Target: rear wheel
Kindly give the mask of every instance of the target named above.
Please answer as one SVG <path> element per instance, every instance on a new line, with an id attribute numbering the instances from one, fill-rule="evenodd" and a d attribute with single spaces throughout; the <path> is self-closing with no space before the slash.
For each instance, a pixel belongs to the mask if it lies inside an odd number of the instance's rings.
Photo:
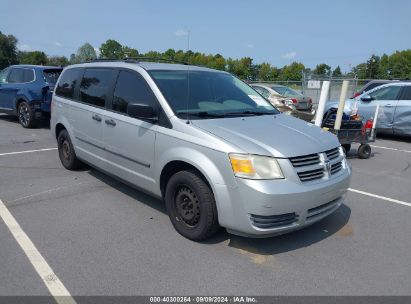
<path id="1" fill-rule="evenodd" d="M 81 162 L 77 159 L 71 140 L 67 131 L 66 130 L 62 130 L 59 134 L 57 139 L 58 145 L 59 156 L 62 164 L 66 169 L 70 170 L 74 170 L 80 167 Z"/>
<path id="2" fill-rule="evenodd" d="M 362 159 L 368 159 L 371 155 L 371 148 L 369 144 L 361 144 L 358 149 L 357 153 L 359 158 Z"/>
<path id="3" fill-rule="evenodd" d="M 199 241 L 206 239 L 218 231 L 219 227 L 216 206 L 214 196 L 211 190 L 207 184 L 197 172 L 192 169 L 187 171 L 181 171 L 173 175 L 167 184 L 165 194 L 165 201 L 168 214 L 173 225 L 178 232 L 185 237 L 192 240 Z"/>
<path id="4" fill-rule="evenodd" d="M 34 112 L 31 108 L 29 104 L 24 101 L 19 103 L 17 111 L 18 119 L 20 124 L 25 128 L 31 128 L 35 127 L 36 121 L 34 118 Z"/>

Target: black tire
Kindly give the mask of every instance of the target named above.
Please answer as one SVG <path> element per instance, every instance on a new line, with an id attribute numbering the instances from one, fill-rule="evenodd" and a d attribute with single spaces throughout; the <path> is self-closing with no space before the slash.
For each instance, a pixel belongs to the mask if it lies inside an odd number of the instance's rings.
<path id="1" fill-rule="evenodd" d="M 59 134 L 57 139 L 59 156 L 62 164 L 66 169 L 70 170 L 74 170 L 80 167 L 81 163 L 77 158 L 68 132 L 66 130 L 62 130 Z"/>
<path id="2" fill-rule="evenodd" d="M 361 144 L 358 149 L 357 153 L 359 158 L 362 159 L 368 159 L 371 155 L 371 149 L 370 145 L 366 144 Z"/>
<path id="3" fill-rule="evenodd" d="M 346 155 L 348 154 L 351 149 L 351 144 L 343 144 L 342 146 Z"/>
<path id="4" fill-rule="evenodd" d="M 217 211 L 214 196 L 210 188 L 196 170 L 189 170 L 187 171 L 181 171 L 173 175 L 167 183 L 165 194 L 165 202 L 167 211 L 171 221 L 176 230 L 182 235 L 187 238 L 196 241 L 200 241 L 208 238 L 214 234 L 219 230 Z"/>
<path id="5" fill-rule="evenodd" d="M 23 101 L 18 104 L 17 113 L 19 123 L 25 128 L 34 128 L 37 122 L 34 117 L 34 111 L 33 111 L 28 103 L 24 101 Z"/>

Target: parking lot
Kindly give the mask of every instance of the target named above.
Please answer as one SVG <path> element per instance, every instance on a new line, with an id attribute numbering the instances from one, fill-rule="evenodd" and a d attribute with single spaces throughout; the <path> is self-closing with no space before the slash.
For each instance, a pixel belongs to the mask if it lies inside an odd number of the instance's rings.
<path id="1" fill-rule="evenodd" d="M 355 150 L 348 155 L 353 171 L 351 187 L 342 206 L 330 216 L 304 230 L 274 238 L 262 239 L 251 239 L 230 235 L 222 231 L 206 242 L 196 243 L 183 238 L 173 229 L 162 202 L 127 186 L 89 167 L 74 172 L 65 170 L 59 160 L 55 142 L 46 123 L 37 129 L 23 129 L 13 117 L 2 115 L 0 119 L 0 199 L 4 205 L 0 222 L 0 295 L 50 295 L 44 281 L 54 279 L 41 277 L 33 266 L 33 253 L 24 251 L 3 218 L 9 211 L 43 259 L 71 295 L 185 295 L 411 295 L 411 265 L 410 261 L 411 241 L 411 141 L 401 138 L 379 137 L 373 145 L 373 156 L 366 160 L 356 159 Z"/>

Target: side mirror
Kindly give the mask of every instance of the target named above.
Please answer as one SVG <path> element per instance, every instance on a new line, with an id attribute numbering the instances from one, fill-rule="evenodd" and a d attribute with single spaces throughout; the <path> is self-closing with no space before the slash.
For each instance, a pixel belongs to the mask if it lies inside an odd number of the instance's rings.
<path id="1" fill-rule="evenodd" d="M 152 106 L 144 104 L 130 103 L 132 104 L 129 103 L 127 107 L 127 114 L 131 117 L 144 120 L 149 120 L 156 121 L 159 119 L 158 118 Z"/>
<path id="2" fill-rule="evenodd" d="M 373 100 L 373 99 L 374 98 L 369 95 L 363 95 L 365 96 L 361 97 L 361 101 L 365 102 L 369 102 Z"/>

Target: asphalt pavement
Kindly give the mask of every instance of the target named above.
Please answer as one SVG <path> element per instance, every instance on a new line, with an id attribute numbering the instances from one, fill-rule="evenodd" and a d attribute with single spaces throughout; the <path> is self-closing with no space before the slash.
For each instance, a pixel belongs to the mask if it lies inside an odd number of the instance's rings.
<path id="1" fill-rule="evenodd" d="M 335 213 L 310 227 L 290 234 L 268 239 L 251 239 L 230 235 L 223 230 L 210 240 L 200 243 L 189 241 L 178 234 L 173 228 L 165 211 L 163 202 L 140 192 L 88 167 L 75 172 L 64 170 L 59 160 L 55 141 L 46 123 L 37 129 L 24 129 L 10 116 L 0 116 L 0 199 L 62 283 L 72 295 L 237 295 L 411 295 L 411 167 L 411 139 L 380 136 L 374 144 L 371 159 L 363 160 L 356 158 L 354 147 L 348 158 L 353 170 L 351 186 L 344 203 Z M 0 218 L 0 295 L 50 295 L 49 291 L 9 229 Z"/>

